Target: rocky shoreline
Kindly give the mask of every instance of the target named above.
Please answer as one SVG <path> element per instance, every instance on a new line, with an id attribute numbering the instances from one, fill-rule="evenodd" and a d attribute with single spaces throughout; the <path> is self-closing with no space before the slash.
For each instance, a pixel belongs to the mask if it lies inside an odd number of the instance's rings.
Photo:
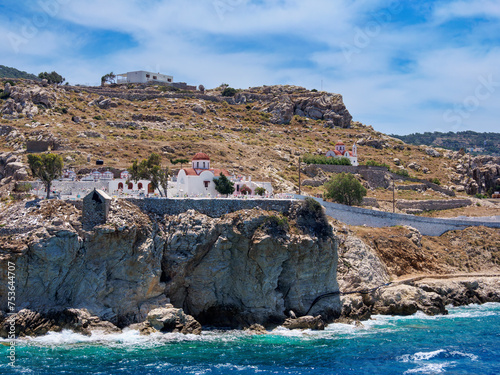
<path id="1" fill-rule="evenodd" d="M 397 245 L 405 252 L 388 263 L 386 250 L 378 241 L 375 248 L 341 224 L 328 222 L 321 208 L 306 202 L 296 203 L 286 214 L 258 209 L 239 211 L 215 219 L 191 210 L 179 215 L 160 217 L 146 214 L 128 201 L 116 200 L 112 204 L 107 223 L 85 231 L 81 223 L 81 211 L 71 204 L 59 201 L 19 202 L 3 207 L 0 214 L 0 257 L 3 264 L 10 262 L 16 265 L 16 315 L 8 315 L 7 273 L 0 275 L 0 337 L 7 337 L 14 319 L 16 336 L 36 336 L 68 329 L 86 335 L 94 331 L 116 333 L 127 327 L 148 334 L 155 332 L 177 332 L 187 334 L 200 334 L 203 327 L 224 327 L 261 333 L 278 326 L 294 329 L 323 329 L 327 323 L 362 321 L 373 315 L 411 315 L 418 311 L 431 315 L 447 313 L 446 306 L 500 302 L 500 273 L 423 276 L 394 282 L 394 272 L 417 270 L 426 260 L 422 236 L 413 228 L 399 229 Z M 495 264 L 495 248 L 478 254 L 478 259 L 485 265 L 488 253 Z M 311 308 L 313 300 L 324 293 L 334 294 L 320 301 Z M 367 291 L 371 292 L 340 295 L 339 292 Z M 472 254 L 467 261 L 475 265 Z"/>

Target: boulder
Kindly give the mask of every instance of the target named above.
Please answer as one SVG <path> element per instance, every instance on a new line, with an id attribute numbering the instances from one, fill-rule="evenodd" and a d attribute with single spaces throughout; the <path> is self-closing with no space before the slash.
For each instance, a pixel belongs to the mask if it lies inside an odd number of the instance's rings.
<path id="1" fill-rule="evenodd" d="M 185 314 L 182 309 L 175 308 L 171 305 L 167 305 L 166 307 L 154 309 L 147 314 L 147 321 L 152 327 L 161 332 L 177 332 L 185 334 L 201 334 L 201 324 L 195 320 L 192 316 Z"/>
<path id="2" fill-rule="evenodd" d="M 294 113 L 294 104 L 288 95 L 284 95 L 279 98 L 277 102 L 273 103 L 268 109 L 268 112 L 272 114 L 271 122 L 275 124 L 286 124 L 290 123 Z"/>
<path id="3" fill-rule="evenodd" d="M 305 316 L 297 318 L 287 318 L 283 324 L 283 327 L 289 329 L 302 329 L 321 330 L 325 330 L 325 323 L 322 318 L 319 314 L 317 317 L 309 316 Z"/>
<path id="4" fill-rule="evenodd" d="M 204 114 L 205 112 L 206 114 L 206 109 L 202 106 L 198 104 L 197 104 L 192 107 L 192 110 L 200 115 Z"/>
<path id="5" fill-rule="evenodd" d="M 427 292 L 414 286 L 406 285 L 397 285 L 384 288 L 379 290 L 376 297 L 372 312 L 375 314 L 390 315 L 410 315 L 414 314 L 418 311 L 422 311 L 428 315 L 447 314 L 443 298 L 436 293 L 432 292 Z"/>
<path id="6" fill-rule="evenodd" d="M 43 105 L 47 108 L 53 108 L 56 104 L 56 98 L 55 94 L 41 88 L 38 87 L 31 90 L 31 99 L 34 104 L 41 104 Z"/>
<path id="7" fill-rule="evenodd" d="M 116 107 L 119 105 L 115 102 L 114 102 L 109 98 L 101 100 L 97 103 L 98 107 L 102 109 L 108 109 L 111 107 Z"/>
<path id="8" fill-rule="evenodd" d="M 441 157 L 441 154 L 436 150 L 432 148 L 426 148 L 425 151 L 427 155 L 434 157 Z"/>

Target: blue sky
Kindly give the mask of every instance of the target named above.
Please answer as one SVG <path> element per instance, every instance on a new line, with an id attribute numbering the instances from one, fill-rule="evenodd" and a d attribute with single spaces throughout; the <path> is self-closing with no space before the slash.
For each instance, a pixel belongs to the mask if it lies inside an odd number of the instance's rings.
<path id="1" fill-rule="evenodd" d="M 385 133 L 405 134 L 428 131 L 460 131 L 467 130 L 500 132 L 500 0 L 389 1 L 385 0 L 259 0 L 85 0 L 3 0 L 0 4 L 0 64 L 35 73 L 55 70 L 73 84 L 99 84 L 101 76 L 111 71 L 119 73 L 135 70 L 149 70 L 173 75 L 175 80 L 213 88 L 225 82 L 236 88 L 277 84 L 292 84 L 341 94 L 354 119 Z"/>

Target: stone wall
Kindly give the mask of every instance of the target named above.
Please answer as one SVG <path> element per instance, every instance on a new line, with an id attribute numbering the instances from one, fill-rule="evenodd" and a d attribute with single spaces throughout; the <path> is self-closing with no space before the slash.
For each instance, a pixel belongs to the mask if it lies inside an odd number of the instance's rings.
<path id="1" fill-rule="evenodd" d="M 150 198 L 140 199 L 128 198 L 127 201 L 139 207 L 144 212 L 152 213 L 160 215 L 178 215 L 189 210 L 194 210 L 213 218 L 217 218 L 229 213 L 244 210 L 248 210 L 258 208 L 269 211 L 277 211 L 283 213 L 288 212 L 295 200 L 258 199 L 253 200 L 239 199 L 158 199 Z"/>
<path id="2" fill-rule="evenodd" d="M 396 207 L 399 209 L 410 209 L 426 211 L 454 209 L 463 207 L 467 207 L 472 205 L 472 201 L 468 199 L 452 199 L 448 200 L 423 200 L 419 201 L 411 200 L 398 200 L 396 203 Z"/>
<path id="3" fill-rule="evenodd" d="M 399 225 L 403 226 L 407 225 L 417 229 L 424 235 L 433 236 L 439 236 L 448 231 L 453 230 L 461 230 L 473 226 L 484 226 L 494 228 L 500 228 L 500 221 L 484 221 L 485 218 L 476 218 L 483 221 L 444 219 L 423 217 L 404 214 L 396 214 L 356 207 L 352 207 L 324 201 L 319 198 L 313 198 L 325 207 L 327 215 L 349 225 L 360 226 L 365 225 L 369 227 L 389 227 Z M 296 198 L 303 199 L 305 196 L 296 196 Z"/>

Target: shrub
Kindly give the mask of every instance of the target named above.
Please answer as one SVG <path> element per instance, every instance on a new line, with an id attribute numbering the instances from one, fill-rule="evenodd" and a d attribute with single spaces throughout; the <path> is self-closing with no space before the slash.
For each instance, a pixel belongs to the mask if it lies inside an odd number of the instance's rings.
<path id="1" fill-rule="evenodd" d="M 400 169 L 400 170 L 395 171 L 395 174 L 405 177 L 408 177 L 409 179 L 410 176 L 408 171 L 404 169 Z"/>
<path id="2" fill-rule="evenodd" d="M 251 190 L 248 186 L 244 185 L 240 188 L 240 191 L 243 195 L 247 195 L 251 194 L 252 191 Z"/>
<path id="3" fill-rule="evenodd" d="M 47 79 L 48 83 L 51 84 L 60 84 L 64 82 L 65 80 L 65 78 L 58 74 L 58 73 L 54 71 L 50 73 L 44 72 L 41 73 L 37 76 L 41 79 Z"/>
<path id="4" fill-rule="evenodd" d="M 255 194 L 261 196 L 262 196 L 266 193 L 266 189 L 262 187 L 257 187 L 255 190 Z"/>
<path id="5" fill-rule="evenodd" d="M 301 204 L 297 212 L 297 226 L 307 233 L 323 238 L 332 234 L 332 230 L 330 225 L 321 205 L 315 200 L 313 198 L 307 197 Z"/>
<path id="6" fill-rule="evenodd" d="M 222 95 L 222 96 L 226 97 L 230 97 L 234 96 L 237 92 L 237 90 L 233 88 L 229 87 L 227 87 L 223 90 Z"/>
<path id="7" fill-rule="evenodd" d="M 312 89 L 311 92 L 318 92 L 318 90 L 316 89 Z"/>
<path id="8" fill-rule="evenodd" d="M 347 173 L 340 173 L 325 184 L 326 192 L 325 197 L 333 199 L 339 203 L 349 205 L 360 204 L 367 193 L 367 191 L 360 182 L 356 179 L 354 175 Z"/>
<path id="9" fill-rule="evenodd" d="M 481 199 L 486 199 L 487 197 L 487 196 L 479 193 L 475 195 L 476 198 Z"/>
<path id="10" fill-rule="evenodd" d="M 19 182 L 15 184 L 14 188 L 14 192 L 21 193 L 25 193 L 29 192 L 32 188 L 32 186 L 30 183 L 24 182 Z"/>
<path id="11" fill-rule="evenodd" d="M 339 165 L 343 165 L 350 166 L 351 164 L 350 160 L 347 158 L 339 158 L 327 157 L 323 155 L 319 155 L 305 154 L 302 159 L 303 162 L 307 164 L 316 164 Z"/>
<path id="12" fill-rule="evenodd" d="M 365 165 L 370 166 L 380 167 L 384 167 L 388 169 L 390 169 L 390 166 L 388 164 L 382 163 L 377 162 L 373 160 L 369 160 L 367 161 L 366 161 Z"/>
<path id="13" fill-rule="evenodd" d="M 437 185 L 441 185 L 441 183 L 439 179 L 440 178 L 432 178 L 428 180 L 430 181 L 430 182 L 435 184 Z"/>
<path id="14" fill-rule="evenodd" d="M 93 119 L 98 120 L 103 120 L 103 117 L 101 115 L 97 115 L 93 117 Z"/>
<path id="15" fill-rule="evenodd" d="M 289 225 L 288 220 L 285 216 L 279 215 L 272 215 L 267 217 L 264 223 L 263 227 L 266 233 L 273 236 L 281 236 L 286 235 L 289 229 Z"/>

